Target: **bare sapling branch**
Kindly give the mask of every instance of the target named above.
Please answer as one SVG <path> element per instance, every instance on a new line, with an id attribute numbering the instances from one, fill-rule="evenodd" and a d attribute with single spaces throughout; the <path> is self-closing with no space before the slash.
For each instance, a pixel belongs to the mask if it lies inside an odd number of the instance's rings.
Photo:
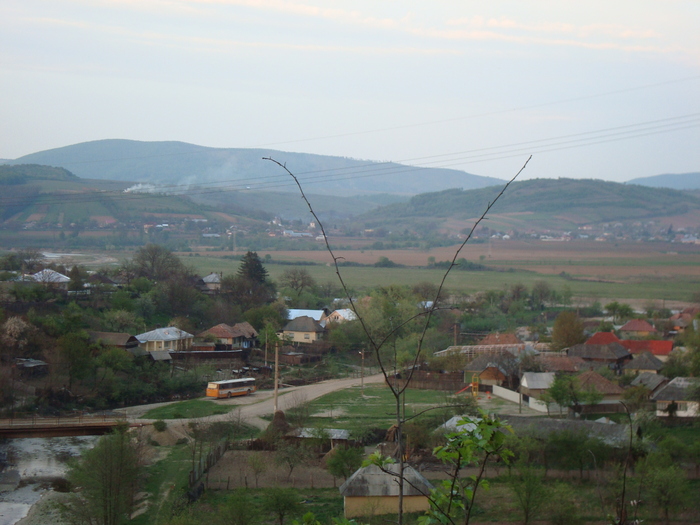
<path id="1" fill-rule="evenodd" d="M 524 170 L 532 157 L 530 156 L 519 170 L 502 188 L 493 200 L 489 202 L 482 214 L 478 217 L 464 241 L 460 244 L 454 254 L 449 266 L 442 277 L 431 305 L 425 311 L 392 325 L 388 333 L 380 338 L 374 338 L 365 318 L 358 310 L 348 287 L 340 271 L 339 261 L 344 258 L 336 256 L 330 244 L 323 224 L 317 215 L 308 199 L 298 178 L 282 163 L 270 157 L 263 157 L 263 160 L 268 160 L 276 164 L 286 171 L 294 180 L 303 199 L 321 231 L 328 252 L 332 258 L 336 274 L 352 309 L 355 313 L 365 335 L 371 346 L 387 385 L 395 398 L 396 412 L 396 432 L 397 454 L 399 462 L 398 484 L 399 482 L 398 515 L 397 524 L 402 525 L 403 521 L 403 501 L 405 477 L 404 472 L 403 428 L 406 418 L 401 401 L 412 379 L 422 355 L 423 346 L 433 314 L 440 309 L 438 303 L 447 278 L 451 271 L 457 264 L 457 260 L 466 243 L 470 240 L 475 230 L 508 188 Z M 391 376 L 396 377 L 396 353 L 395 336 L 400 329 L 415 319 L 421 317 L 425 318 L 416 346 L 416 351 L 404 385 L 400 387 L 399 383 L 390 379 L 390 369 L 386 366 L 381 349 L 394 337 L 394 372 Z"/>

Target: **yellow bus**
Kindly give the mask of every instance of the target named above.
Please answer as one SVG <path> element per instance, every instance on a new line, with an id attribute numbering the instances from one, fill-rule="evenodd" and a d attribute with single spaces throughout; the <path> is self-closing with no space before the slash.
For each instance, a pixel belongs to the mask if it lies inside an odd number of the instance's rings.
<path id="1" fill-rule="evenodd" d="M 240 379 L 232 379 L 220 381 L 209 382 L 206 389 L 206 396 L 208 397 L 221 398 L 246 395 L 250 394 L 256 391 L 255 378 L 242 378 Z"/>

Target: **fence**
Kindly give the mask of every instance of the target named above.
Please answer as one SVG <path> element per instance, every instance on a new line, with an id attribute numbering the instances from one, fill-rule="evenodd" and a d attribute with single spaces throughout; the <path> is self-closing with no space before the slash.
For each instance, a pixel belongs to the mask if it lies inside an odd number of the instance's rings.
<path id="1" fill-rule="evenodd" d="M 189 475 L 189 487 L 191 491 L 201 480 L 201 479 L 209 470 L 212 467 L 217 463 L 228 449 L 228 441 L 224 441 L 209 451 L 205 458 L 200 457 L 198 462 L 190 472 Z"/>

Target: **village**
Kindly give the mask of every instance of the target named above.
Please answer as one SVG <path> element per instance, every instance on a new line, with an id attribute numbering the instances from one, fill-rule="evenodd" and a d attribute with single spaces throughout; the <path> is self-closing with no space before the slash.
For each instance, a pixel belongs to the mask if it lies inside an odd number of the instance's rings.
<path id="1" fill-rule="evenodd" d="M 396 476 L 412 481 L 405 487 L 406 515 L 436 513 L 434 500 L 448 471 L 430 451 L 449 435 L 464 436 L 490 421 L 506 426 L 518 439 L 495 443 L 492 453 L 477 452 L 462 467 L 468 470 L 483 462 L 483 475 L 495 480 L 512 453 L 521 476 L 500 488 L 507 491 L 533 476 L 543 485 L 547 472 L 586 471 L 588 480 L 604 475 L 613 488 L 610 466 L 621 460 L 631 469 L 653 459 L 664 476 L 674 467 L 680 495 L 642 510 L 648 518 L 661 511 L 685 516 L 683 496 L 696 476 L 697 461 L 691 436 L 700 413 L 697 372 L 699 306 L 640 312 L 621 302 L 574 309 L 558 304 L 562 297 L 543 284 L 530 290 L 518 287 L 451 305 L 448 297 L 427 301 L 434 288 L 383 286 L 364 296 L 319 300 L 336 308 L 294 308 L 296 299 L 319 291 L 311 273 L 304 268 L 289 270 L 276 286 L 268 278 L 262 262 L 253 251 L 246 254 L 237 275 L 224 278 L 217 271 L 201 277 L 190 274 L 168 250 L 147 245 L 118 274 L 88 272 L 76 266 L 64 274 L 37 259 L 24 259 L 22 268 L 45 266 L 6 286 L 2 393 L 10 425 L 30 416 L 34 426 L 44 418 L 99 410 L 135 427 L 151 429 L 139 439 L 168 448 L 174 455 L 193 450 L 192 469 L 185 469 L 180 497 L 206 501 L 209 493 L 245 490 L 253 485 L 288 491 L 335 486 L 338 477 L 348 480 L 334 501 L 344 501 L 343 519 L 371 520 L 397 510 Z M 475 330 L 498 311 L 512 312 L 516 302 L 532 320 L 506 331 Z M 157 492 L 135 498 L 127 505 L 134 520 L 152 515 L 154 503 L 176 495 Z M 389 396 L 383 417 L 361 424 L 375 396 Z M 322 385 L 345 385 L 347 395 L 334 405 L 323 400 L 333 390 L 313 390 Z M 660 491 L 651 470 L 645 486 L 637 475 L 638 491 Z M 591 510 L 582 501 L 566 512 L 590 515 Z M 168 325 L 143 331 L 133 329 L 163 319 Z M 391 414 L 391 396 L 403 402 L 403 412 Z M 586 452 L 565 453 L 582 445 L 596 451 L 589 459 Z M 257 461 L 279 466 L 256 471 Z M 422 332 L 427 344 L 416 346 L 415 337 Z M 222 322 L 205 324 L 214 311 Z M 410 320 L 397 329 L 392 323 L 399 318 Z M 160 408 L 134 410 L 144 402 Z M 153 458 L 139 468 L 157 468 Z M 633 449 L 636 461 L 622 459 Z M 248 386 L 236 391 L 233 387 L 244 380 Z M 542 504 L 538 513 L 555 512 Z M 388 458 L 401 472 L 378 458 Z M 361 322 L 372 323 L 364 333 Z M 516 462 L 529 457 L 531 465 Z"/>

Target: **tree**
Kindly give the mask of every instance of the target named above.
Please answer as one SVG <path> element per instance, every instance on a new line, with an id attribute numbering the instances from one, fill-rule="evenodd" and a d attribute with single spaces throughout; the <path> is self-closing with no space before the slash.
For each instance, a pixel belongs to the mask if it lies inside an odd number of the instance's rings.
<path id="1" fill-rule="evenodd" d="M 543 474 L 541 470 L 534 467 L 530 464 L 526 462 L 520 462 L 517 468 L 517 474 L 510 477 L 509 482 L 517 503 L 522 513 L 524 525 L 528 525 L 532 519 L 536 517 L 543 507 L 548 498 L 548 492 L 543 483 Z"/>
<path id="2" fill-rule="evenodd" d="M 280 284 L 284 287 L 289 288 L 296 292 L 297 298 L 301 295 L 304 290 L 313 289 L 317 284 L 307 269 L 303 268 L 292 268 L 284 272 L 280 278 Z"/>
<path id="3" fill-rule="evenodd" d="M 258 483 L 259 475 L 265 472 L 268 468 L 268 463 L 266 459 L 262 454 L 258 453 L 254 453 L 249 455 L 247 460 L 249 468 L 252 470 L 255 480 L 256 488 L 258 488 Z"/>
<path id="4" fill-rule="evenodd" d="M 265 284 L 267 281 L 268 273 L 256 252 L 248 251 L 243 257 L 237 273 L 238 277 L 260 284 Z"/>
<path id="5" fill-rule="evenodd" d="M 60 337 L 57 342 L 62 367 L 68 376 L 68 389 L 71 390 L 74 380 L 80 380 L 85 378 L 93 368 L 94 364 L 94 360 L 91 354 L 89 338 L 84 332 L 73 332 Z"/>
<path id="6" fill-rule="evenodd" d="M 117 525 L 126 521 L 133 510 L 133 504 L 142 470 L 141 458 L 138 447 L 132 440 L 127 425 L 118 427 L 110 434 L 100 439 L 94 448 L 84 452 L 80 461 L 68 472 L 68 479 L 77 494 L 62 510 L 75 522 L 93 525 Z"/>
<path id="7" fill-rule="evenodd" d="M 361 466 L 362 462 L 362 450 L 355 447 L 336 447 L 326 462 L 328 470 L 334 477 L 341 477 L 345 480 Z"/>
<path id="8" fill-rule="evenodd" d="M 296 491 L 292 489 L 276 488 L 271 488 L 264 497 L 264 507 L 273 513 L 277 517 L 279 525 L 284 525 L 285 517 L 292 515 L 298 514 L 301 508 L 298 495 Z"/>
<path id="9" fill-rule="evenodd" d="M 681 468 L 676 465 L 672 465 L 662 468 L 656 468 L 650 471 L 649 489 L 650 497 L 657 505 L 662 512 L 666 524 L 670 524 L 670 516 L 672 511 L 679 510 L 688 502 L 689 488 L 685 473 Z"/>
<path id="10" fill-rule="evenodd" d="M 184 271 L 184 266 L 177 256 L 174 255 L 170 250 L 163 246 L 155 244 L 149 244 L 138 249 L 133 258 L 132 263 L 133 263 L 136 277 L 144 277 L 151 280 L 158 281 L 167 280 L 175 275 Z"/>
<path id="11" fill-rule="evenodd" d="M 559 314 L 555 320 L 552 332 L 552 340 L 551 347 L 552 351 L 558 351 L 580 343 L 584 342 L 585 338 L 583 330 L 583 324 L 574 311 L 564 311 Z"/>
<path id="12" fill-rule="evenodd" d="M 445 445 L 435 448 L 433 453 L 439 460 L 450 467 L 450 478 L 441 482 L 437 488 L 431 491 L 430 508 L 419 520 L 419 525 L 428 525 L 448 523 L 454 524 L 456 519 L 462 517 L 464 525 L 469 525 L 471 515 L 479 486 L 488 487 L 488 482 L 482 479 L 489 459 L 499 458 L 507 464 L 513 454 L 506 446 L 506 432 L 512 432 L 511 427 L 481 411 L 481 416 L 477 418 L 463 417 L 458 423 L 458 431 L 446 435 L 447 441 Z M 468 467 L 476 467 L 478 473 L 466 479 L 460 477 L 460 470 Z"/>
<path id="13" fill-rule="evenodd" d="M 284 440 L 278 443 L 275 457 L 275 461 L 279 464 L 286 467 L 288 471 L 287 476 L 287 480 L 289 481 L 295 467 L 309 460 L 311 457 L 310 451 L 304 446 L 297 446 Z"/>

